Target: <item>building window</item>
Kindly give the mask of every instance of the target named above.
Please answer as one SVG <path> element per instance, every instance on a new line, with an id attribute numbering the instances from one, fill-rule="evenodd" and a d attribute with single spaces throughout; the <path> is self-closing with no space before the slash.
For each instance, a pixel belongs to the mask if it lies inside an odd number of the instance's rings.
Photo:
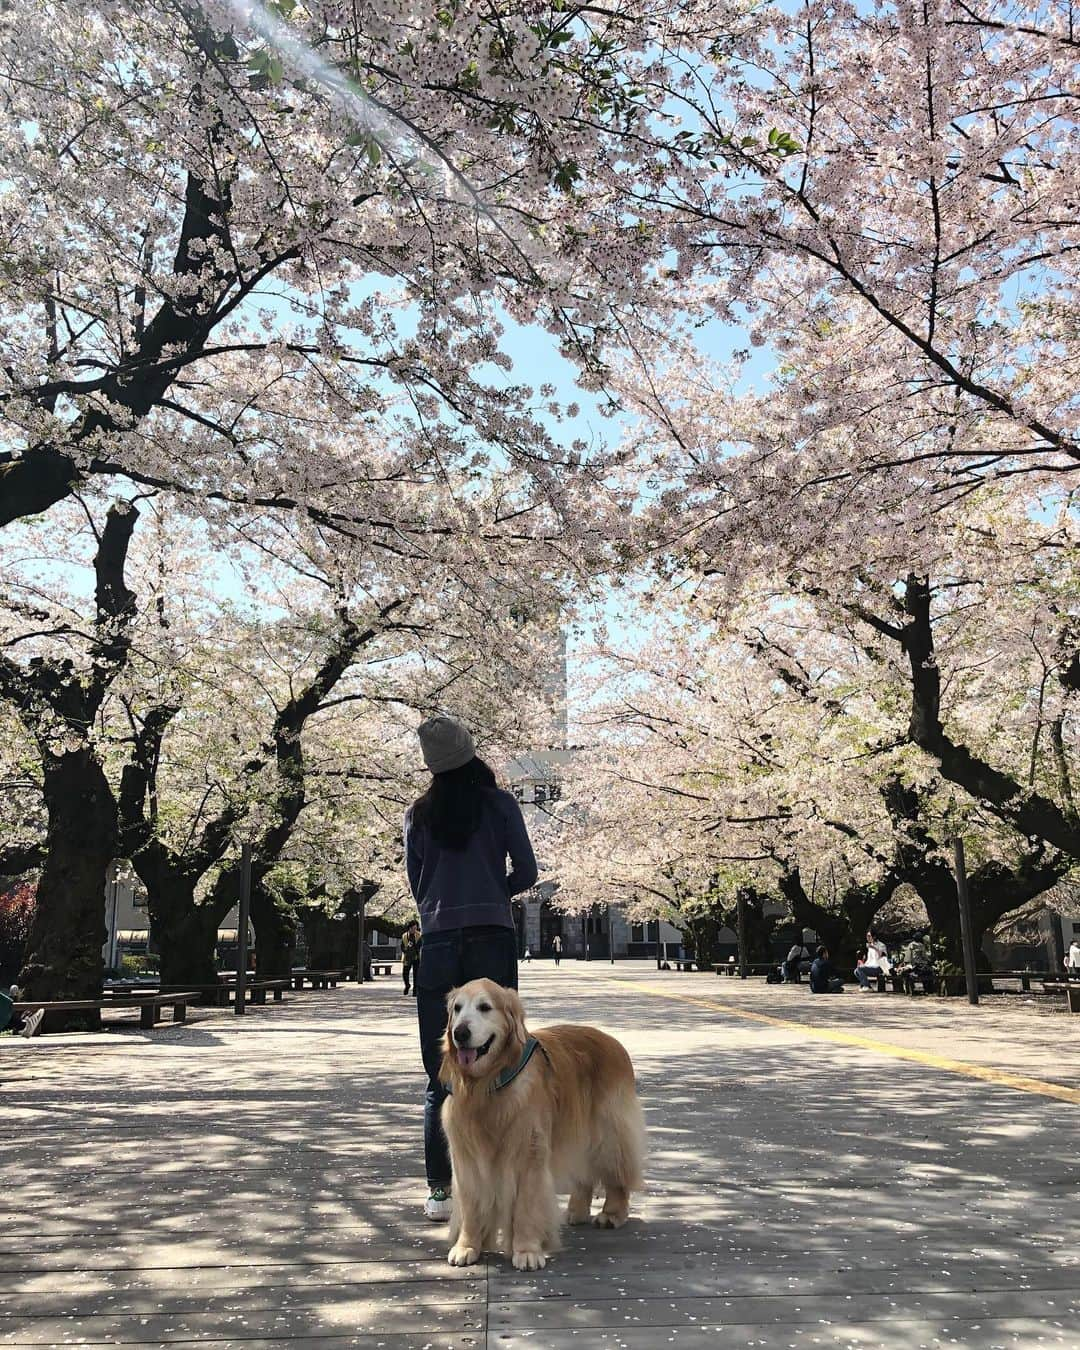
<path id="1" fill-rule="evenodd" d="M 645 925 L 638 923 L 631 925 L 630 934 L 630 941 L 636 943 L 643 943 L 645 940 Z"/>
<path id="2" fill-rule="evenodd" d="M 1072 925 L 1072 930 L 1074 934 L 1080 934 L 1080 923 L 1074 921 Z"/>
<path id="3" fill-rule="evenodd" d="M 510 789 L 512 794 L 519 804 L 523 804 L 527 801 L 525 789 L 526 785 L 522 783 L 513 783 Z"/>
<path id="4" fill-rule="evenodd" d="M 555 802 L 561 799 L 561 783 L 540 781 L 534 785 L 534 800 L 537 805 L 542 806 L 550 802 Z"/>

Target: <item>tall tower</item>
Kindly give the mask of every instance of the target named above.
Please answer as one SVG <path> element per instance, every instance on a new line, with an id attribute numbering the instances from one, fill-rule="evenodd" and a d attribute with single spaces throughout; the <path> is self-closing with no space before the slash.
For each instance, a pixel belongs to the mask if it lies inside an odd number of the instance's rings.
<path id="1" fill-rule="evenodd" d="M 543 666 L 539 681 L 549 712 L 543 743 L 531 748 L 510 764 L 508 771 L 509 787 L 521 805 L 526 824 L 537 851 L 540 879 L 530 893 L 515 904 L 515 922 L 518 929 L 519 953 L 527 947 L 535 955 L 548 955 L 552 938 L 558 932 L 568 955 L 574 954 L 576 929 L 568 923 L 565 932 L 563 917 L 549 903 L 558 886 L 553 875 L 553 859 L 544 857 L 551 846 L 551 819 L 562 796 L 562 772 L 572 755 L 568 740 L 567 697 L 568 693 L 566 633 L 555 625 L 540 637 Z"/>

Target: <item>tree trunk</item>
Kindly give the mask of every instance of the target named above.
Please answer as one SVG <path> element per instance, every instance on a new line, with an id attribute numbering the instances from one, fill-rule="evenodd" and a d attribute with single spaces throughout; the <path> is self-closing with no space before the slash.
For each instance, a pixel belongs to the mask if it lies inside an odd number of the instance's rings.
<path id="1" fill-rule="evenodd" d="M 37 890 L 37 903 L 25 960 L 17 982 L 24 997 L 45 1000 L 100 998 L 104 972 L 103 947 L 106 940 L 105 895 L 108 869 L 116 852 L 117 824 L 115 803 L 102 768 L 90 747 L 84 746 L 59 756 L 43 755 L 44 795 L 48 816 L 45 863 Z M 65 1025 L 98 1025 L 99 1015 L 86 1013 L 63 1019 Z M 60 1021 L 50 1018 L 50 1029 L 58 1029 Z"/>
<path id="2" fill-rule="evenodd" d="M 287 901 L 274 897 L 256 878 L 251 897 L 251 919 L 255 932 L 256 975 L 260 979 L 276 979 L 287 978 L 291 972 L 298 925 L 295 913 Z"/>
<path id="3" fill-rule="evenodd" d="M 745 959 L 752 964 L 766 963 L 772 959 L 771 946 L 772 935 L 776 925 L 776 918 L 764 914 L 764 903 L 769 897 L 750 886 L 741 888 L 745 903 L 746 947 Z M 737 928 L 738 901 L 737 896 L 735 902 L 722 910 L 721 915 L 725 926 Z"/>
<path id="4" fill-rule="evenodd" d="M 713 963 L 718 941 L 718 931 L 723 918 L 710 914 L 701 914 L 683 921 L 683 930 L 689 937 L 689 941 L 686 945 L 699 966 Z"/>
<path id="5" fill-rule="evenodd" d="M 855 952 L 861 940 L 852 933 L 849 914 L 827 909 L 810 899 L 802 884 L 799 870 L 795 868 L 781 872 L 779 883 L 781 891 L 790 908 L 796 923 L 802 928 L 810 928 L 817 934 L 820 942 L 828 948 L 832 959 L 838 967 L 854 963 Z"/>
<path id="6" fill-rule="evenodd" d="M 194 882 L 189 885 L 182 879 L 171 878 L 148 893 L 148 903 L 152 937 L 160 952 L 162 986 L 211 986 L 217 984 L 216 948 L 218 927 L 221 917 L 213 905 L 195 903 Z"/>

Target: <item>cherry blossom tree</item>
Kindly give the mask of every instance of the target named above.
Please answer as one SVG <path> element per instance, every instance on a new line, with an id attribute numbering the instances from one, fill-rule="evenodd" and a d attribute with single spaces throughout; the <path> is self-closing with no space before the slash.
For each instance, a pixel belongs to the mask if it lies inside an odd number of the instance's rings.
<path id="1" fill-rule="evenodd" d="M 42 799 L 47 820 L 43 861 L 25 965 L 19 979 L 29 997 L 88 997 L 100 988 L 104 934 L 103 900 L 106 871 L 117 852 L 118 831 L 115 804 L 102 761 L 95 726 L 111 687 L 128 660 L 136 611 L 134 592 L 127 586 L 125 568 L 138 510 L 130 500 L 110 505 L 101 527 L 91 518 L 93 588 L 90 615 L 60 617 L 38 600 L 28 601 L 29 587 L 16 584 L 10 623 L 4 622 L 4 649 L 0 657 L 0 695 L 15 710 L 36 747 L 40 765 Z"/>
<path id="2" fill-rule="evenodd" d="M 1014 821 L 950 781 L 906 732 L 905 667 L 862 639 L 856 622 L 843 626 L 821 610 L 821 597 L 784 588 L 747 597 L 729 636 L 717 635 L 698 594 L 674 624 L 671 591 L 659 591 L 653 616 L 659 632 L 646 647 L 613 645 L 598 658 L 598 692 L 582 722 L 593 730 L 597 745 L 572 774 L 564 804 L 566 838 L 561 853 L 563 903 L 588 906 L 605 893 L 625 894 L 636 907 L 651 895 L 674 922 L 705 912 L 728 922 L 737 893 L 782 901 L 799 926 L 813 928 L 840 956 L 852 956 L 868 926 L 900 888 L 915 890 L 952 958 L 960 953 L 955 884 L 946 850 L 956 832 L 969 835 L 973 919 L 977 937 L 1073 872 L 1075 859 L 1046 840 L 1017 834 Z M 1030 617 L 1025 603 L 1016 603 L 1015 577 L 988 570 L 981 583 L 1002 599 L 1013 596 L 1013 612 L 973 603 L 975 555 L 967 558 L 966 586 L 944 590 L 938 621 L 955 673 L 949 684 L 948 717 L 953 734 L 999 758 L 1015 752 L 1036 775 L 1053 776 L 1057 757 L 1045 724 L 1057 718 L 1050 692 L 1031 677 L 1041 666 L 1029 640 L 1026 666 L 1018 668 L 1013 645 L 1027 639 L 1007 621 Z"/>
<path id="3" fill-rule="evenodd" d="M 560 510 L 558 483 L 582 458 L 555 442 L 529 408 L 532 391 L 507 379 L 499 314 L 544 325 L 584 367 L 595 366 L 598 333 L 661 243 L 626 215 L 617 173 L 651 154 L 650 124 L 664 97 L 640 75 L 664 70 L 669 36 L 702 20 L 689 5 L 678 17 L 626 8 L 464 5 L 373 10 L 321 0 L 156 0 L 139 7 L 37 0 L 0 24 L 0 70 L 6 89 L 7 131 L 1 144 L 6 266 L 0 284 L 4 328 L 0 524 L 40 513 L 94 478 L 121 478 L 188 496 L 193 511 L 296 507 L 327 528 L 378 533 L 402 528 L 382 513 L 382 488 L 415 476 L 407 450 L 389 478 L 373 473 L 343 431 L 375 426 L 400 443 L 421 427 L 436 441 L 465 424 L 474 431 L 470 455 L 487 442 L 529 474 L 534 500 Z M 440 524 L 420 518 L 409 527 L 422 536 Z"/>
<path id="4" fill-rule="evenodd" d="M 1076 39 L 1069 5 L 1018 3 L 1003 10 L 943 0 L 920 4 L 821 5 L 811 0 L 798 6 L 757 6 L 714 49 L 714 63 L 687 95 L 681 173 L 642 182 L 634 200 L 667 210 L 678 284 L 639 351 L 637 399 L 668 432 L 668 452 L 701 502 L 701 528 L 724 540 L 752 520 L 768 542 L 785 530 L 793 547 L 832 529 L 858 542 L 867 494 L 908 503 L 921 514 L 942 497 L 976 488 L 988 477 L 1033 476 L 1032 488 L 1069 481 L 1080 465 L 1076 397 L 1078 350 L 1071 320 L 1077 293 Z M 690 358 L 710 318 L 737 325 L 747 334 L 729 369 L 706 373 Z M 771 378 L 744 398 L 745 372 L 754 349 L 776 358 Z M 718 172 L 698 171 L 711 158 Z"/>
<path id="5" fill-rule="evenodd" d="M 993 838 L 987 856 L 1031 875 L 1032 887 L 1077 856 L 1072 798 L 1075 508 L 1070 480 L 1078 464 L 1075 381 L 1076 212 L 1061 208 L 1076 197 L 1074 40 L 1068 8 L 1020 4 L 1001 14 L 950 2 L 912 8 L 883 3 L 862 7 L 758 8 L 716 50 L 723 59 L 688 99 L 684 181 L 643 184 L 638 197 L 669 210 L 679 290 L 658 302 L 612 381 L 641 420 L 628 431 L 628 449 L 650 486 L 651 557 L 661 578 L 679 580 L 722 633 L 749 635 L 756 624 L 780 679 L 841 670 L 870 705 L 858 714 L 883 729 L 882 743 L 918 747 L 899 780 L 920 789 L 922 813 L 936 796 L 953 804 L 928 832 L 939 844 L 972 818 Z M 747 333 L 726 363 L 709 358 L 718 319 Z M 721 172 L 694 177 L 689 164 L 722 151 Z M 871 800 L 848 823 L 863 829 L 882 812 Z"/>
<path id="6" fill-rule="evenodd" d="M 235 512 L 228 522 L 178 533 L 172 528 L 169 496 L 145 505 L 133 572 L 118 572 L 120 548 L 109 543 L 129 514 L 114 508 L 100 541 L 80 507 L 66 509 L 67 533 L 60 535 L 55 513 L 10 535 L 26 553 L 3 599 L 4 692 L 45 756 L 60 707 L 68 736 L 78 732 L 80 784 L 50 803 L 50 836 L 26 843 L 48 855 L 37 921 L 85 955 L 85 996 L 100 979 L 105 871 L 113 857 L 129 856 L 144 884 L 168 983 L 210 982 L 217 929 L 238 895 L 237 839 L 254 841 L 253 912 L 266 962 L 270 950 L 287 951 L 280 911 L 262 880 L 282 859 L 311 798 L 307 764 L 313 752 L 324 805 L 332 783 L 360 782 L 368 771 L 345 760 L 365 739 L 341 736 L 341 720 L 362 716 L 369 739 L 386 733 L 378 709 L 429 710 L 443 702 L 465 708 L 487 736 L 518 748 L 529 743 L 530 694 L 540 669 L 515 609 L 549 610 L 578 574 L 514 526 L 501 530 L 497 518 L 515 494 L 515 475 L 508 471 L 483 486 L 460 480 L 399 489 L 398 518 L 440 510 L 459 524 L 424 541 L 343 538 L 338 531 L 266 511 Z M 98 621 L 87 630 L 88 590 L 71 587 L 71 569 L 81 554 L 86 571 L 117 554 L 107 587 L 98 586 Z M 338 840 L 332 853 L 350 855 L 350 883 L 369 875 L 356 854 L 357 820 L 327 820 L 322 857 L 333 825 L 355 841 Z M 49 869 L 64 859 L 57 840 L 69 841 L 82 869 L 51 890 Z M 42 969 L 51 994 L 75 992 L 62 970 L 67 957 Z M 64 803 L 93 834 L 93 848 L 56 813 Z M 88 648 L 94 679 L 70 655 Z M 328 762 L 331 734 L 340 736 L 336 768 Z M 89 793 L 99 811 L 92 819 L 81 804 Z M 53 766 L 43 757 L 46 789 L 52 784 Z M 312 830 L 307 847 L 317 855 L 319 830 Z M 35 945 L 49 947 L 59 938 L 38 936 Z M 122 606 L 116 618 L 99 606 Z"/>
<path id="7" fill-rule="evenodd" d="M 252 841 L 252 918 L 256 929 L 261 974 L 279 974 L 272 964 L 287 962 L 294 923 L 271 872 L 296 861 L 318 871 L 320 893 L 344 896 L 362 880 L 384 886 L 388 833 L 397 862 L 404 786 L 416 773 L 401 766 L 403 725 L 444 702 L 468 711 L 489 737 L 513 738 L 528 721 L 530 675 L 511 609 L 526 598 L 526 573 L 491 571 L 479 541 L 466 538 L 439 553 L 342 548 L 315 533 L 298 535 L 273 516 L 239 530 L 245 552 L 257 542 L 259 566 L 249 577 L 251 618 L 229 609 L 209 624 L 198 606 L 191 654 L 175 669 L 158 653 L 144 670 L 134 663 L 132 688 L 122 698 L 125 722 L 113 733 L 127 755 L 119 779 L 122 846 L 147 888 L 149 910 L 168 983 L 211 982 L 216 931 L 240 892 L 237 840 Z M 169 587 L 164 615 L 191 607 L 178 581 Z M 175 649 L 178 633 L 171 625 L 158 635 L 162 649 Z M 534 583 L 547 602 L 553 577 L 541 572 Z M 182 693 L 194 685 L 201 690 L 194 701 Z"/>

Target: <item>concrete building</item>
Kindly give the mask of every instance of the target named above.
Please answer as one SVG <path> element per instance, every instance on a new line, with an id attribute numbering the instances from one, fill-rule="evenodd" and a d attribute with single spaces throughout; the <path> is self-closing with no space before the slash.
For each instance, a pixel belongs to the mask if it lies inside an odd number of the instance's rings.
<path id="1" fill-rule="evenodd" d="M 1061 931 L 1063 953 L 1067 953 L 1072 942 L 1080 939 L 1080 913 L 1066 916 L 1057 916 Z"/>
<path id="2" fill-rule="evenodd" d="M 545 857 L 541 826 L 554 804 L 561 800 L 564 774 L 576 751 L 568 742 L 567 709 L 567 668 L 565 635 L 560 629 L 551 639 L 550 667 L 543 681 L 551 712 L 549 744 L 530 751 L 508 766 L 508 785 L 520 804 L 531 837 L 536 843 L 540 876 L 537 885 L 513 904 L 520 956 L 527 948 L 533 957 L 550 958 L 552 940 L 557 934 L 563 941 L 563 955 L 569 958 L 609 959 L 615 957 L 654 956 L 657 939 L 673 958 L 681 950 L 682 934 L 670 924 L 631 925 L 620 908 L 604 904 L 583 915 L 563 914 L 555 905 L 556 888 L 554 860 Z"/>

